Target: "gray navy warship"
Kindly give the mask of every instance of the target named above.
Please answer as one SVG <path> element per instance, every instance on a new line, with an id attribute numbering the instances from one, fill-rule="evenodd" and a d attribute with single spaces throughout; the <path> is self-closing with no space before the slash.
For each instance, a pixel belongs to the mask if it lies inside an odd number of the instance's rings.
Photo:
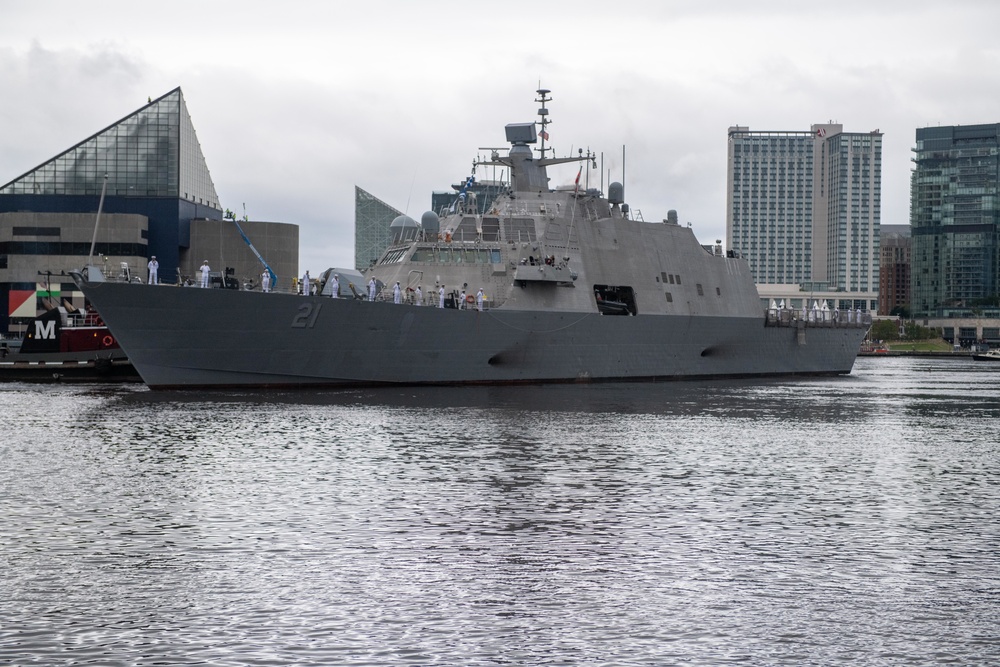
<path id="1" fill-rule="evenodd" d="M 630 214 L 620 183 L 610 183 L 607 194 L 579 183 L 583 168 L 597 167 L 593 154 L 550 158 L 545 147 L 548 91 L 539 89 L 541 121 L 506 125 L 509 148 L 495 149 L 473 167 L 499 167 L 508 177 L 491 204 L 482 207 L 471 188 L 463 187 L 451 207 L 425 213 L 419 223 L 403 215 L 391 223 L 391 245 L 358 282 L 344 277 L 333 295 L 333 270 L 327 270 L 306 294 L 106 282 L 98 272 L 73 274 L 80 288 L 106 322 L 144 381 L 152 388 L 346 386 L 358 385 L 485 384 L 689 379 L 849 374 L 871 320 L 860 314 L 768 308 L 761 301 L 746 261 L 715 246 L 704 246 L 672 216 L 662 222 L 646 222 Z M 581 162 L 575 185 L 552 188 L 546 170 L 550 165 Z"/>

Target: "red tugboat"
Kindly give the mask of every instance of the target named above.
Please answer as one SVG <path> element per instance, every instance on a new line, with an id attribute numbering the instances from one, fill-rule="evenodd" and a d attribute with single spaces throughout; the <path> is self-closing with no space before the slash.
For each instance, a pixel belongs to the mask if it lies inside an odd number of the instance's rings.
<path id="1" fill-rule="evenodd" d="M 59 305 L 32 319 L 22 339 L 0 340 L 0 381 L 41 382 L 106 382 L 141 381 L 139 376 L 107 327 L 96 313 L 69 309 Z"/>

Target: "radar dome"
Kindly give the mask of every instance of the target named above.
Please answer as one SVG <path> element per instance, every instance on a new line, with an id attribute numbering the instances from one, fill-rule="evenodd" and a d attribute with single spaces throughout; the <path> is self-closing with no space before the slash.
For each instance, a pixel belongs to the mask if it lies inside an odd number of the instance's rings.
<path id="1" fill-rule="evenodd" d="M 623 194 L 623 185 L 618 182 L 611 182 L 608 188 L 608 201 L 612 204 L 620 204 L 624 203 Z"/>
<path id="2" fill-rule="evenodd" d="M 393 243 L 397 243 L 412 240 L 416 238 L 416 232 L 418 228 L 416 221 L 406 215 L 400 215 L 395 218 L 390 225 L 390 234 Z"/>
<path id="3" fill-rule="evenodd" d="M 426 211 L 421 217 L 421 225 L 425 233 L 431 235 L 435 235 L 439 233 L 440 229 L 440 220 L 438 215 L 432 211 Z"/>

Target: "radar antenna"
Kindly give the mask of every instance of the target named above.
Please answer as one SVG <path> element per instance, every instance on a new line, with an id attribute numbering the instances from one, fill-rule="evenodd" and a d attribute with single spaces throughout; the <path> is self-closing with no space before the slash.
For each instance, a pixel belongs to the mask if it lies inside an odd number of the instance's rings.
<path id="1" fill-rule="evenodd" d="M 534 100 L 542 105 L 537 114 L 542 118 L 537 123 L 540 127 L 539 135 L 541 142 L 539 151 L 541 159 L 545 160 L 546 151 L 551 149 L 546 147 L 546 141 L 549 136 L 546 129 L 551 122 L 548 118 L 548 110 L 545 104 L 553 99 L 547 95 L 552 91 L 540 87 L 537 91 L 539 99 Z"/>

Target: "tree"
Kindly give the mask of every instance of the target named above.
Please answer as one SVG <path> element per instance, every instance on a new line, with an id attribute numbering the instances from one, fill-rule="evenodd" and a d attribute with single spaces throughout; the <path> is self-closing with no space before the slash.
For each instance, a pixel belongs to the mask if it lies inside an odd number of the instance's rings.
<path id="1" fill-rule="evenodd" d="M 927 340 L 940 337 L 940 333 L 936 330 L 921 326 L 911 321 L 904 321 L 903 326 L 904 332 L 902 337 L 899 332 L 899 320 L 878 320 L 873 323 L 869 332 L 869 338 L 873 340 Z"/>
<path id="2" fill-rule="evenodd" d="M 940 337 L 940 333 L 936 330 L 921 326 L 912 321 L 908 321 L 904 323 L 905 338 L 912 340 L 926 340 Z"/>
<path id="3" fill-rule="evenodd" d="M 875 340 L 895 340 L 899 339 L 899 335 L 898 324 L 896 320 L 878 320 L 873 323 L 869 332 L 869 338 Z"/>

